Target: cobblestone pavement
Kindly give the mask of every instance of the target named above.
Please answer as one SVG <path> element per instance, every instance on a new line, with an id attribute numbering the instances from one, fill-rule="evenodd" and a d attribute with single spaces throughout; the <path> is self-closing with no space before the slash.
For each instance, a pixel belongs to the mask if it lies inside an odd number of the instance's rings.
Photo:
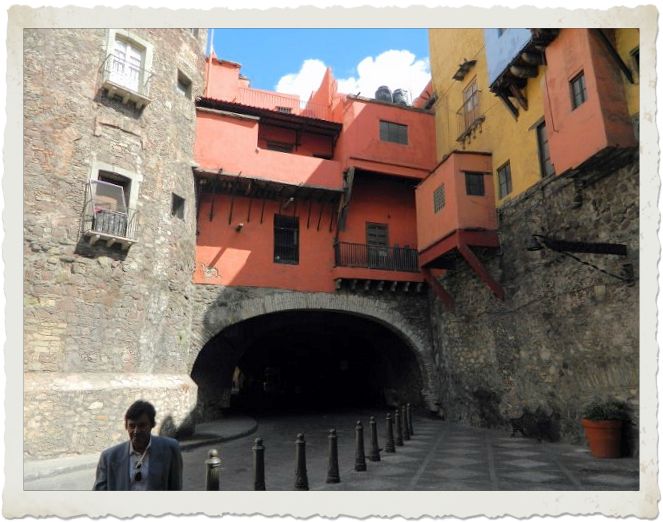
<path id="1" fill-rule="evenodd" d="M 265 447 L 265 473 L 267 490 L 294 490 L 295 466 L 295 442 L 297 433 L 302 432 L 306 437 L 307 473 L 311 490 L 545 490 L 639 490 L 639 467 L 637 459 L 594 459 L 585 447 L 560 443 L 551 443 L 511 436 L 505 431 L 472 428 L 431 418 L 415 417 L 414 435 L 393 453 L 382 452 L 380 462 L 367 461 L 367 471 L 355 472 L 355 421 L 361 419 L 365 428 L 364 437 L 367 456 L 370 448 L 369 415 L 374 414 L 378 422 L 380 446 L 384 448 L 385 436 L 384 412 L 362 412 L 328 415 L 294 415 L 260 419 L 256 434 L 247 438 L 195 449 L 185 453 L 185 489 L 205 489 L 204 461 L 211 446 L 217 448 L 222 459 L 221 490 L 253 490 L 252 448 L 255 437 L 262 437 Z M 328 460 L 328 428 L 337 429 L 340 478 L 339 484 L 326 484 Z"/>

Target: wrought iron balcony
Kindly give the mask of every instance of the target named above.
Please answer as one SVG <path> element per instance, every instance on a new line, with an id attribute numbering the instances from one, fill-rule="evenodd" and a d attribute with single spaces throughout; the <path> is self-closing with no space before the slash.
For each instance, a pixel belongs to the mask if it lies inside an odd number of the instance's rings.
<path id="1" fill-rule="evenodd" d="M 138 108 L 144 107 L 151 101 L 148 95 L 148 89 L 149 81 L 152 75 L 145 67 L 136 65 L 111 54 L 106 57 L 104 63 L 102 88 L 108 92 L 109 97 L 118 96 L 122 98 L 123 103 L 134 102 Z"/>
<path id="2" fill-rule="evenodd" d="M 457 141 L 464 143 L 464 142 L 472 137 L 478 127 L 479 128 L 485 119 L 485 117 L 480 110 L 480 93 L 482 92 L 477 90 L 465 100 L 463 104 L 457 111 L 457 122 L 458 134 Z"/>
<path id="3" fill-rule="evenodd" d="M 101 240 L 109 247 L 117 243 L 125 250 L 138 241 L 136 239 L 137 212 L 133 209 L 127 208 L 124 203 L 124 195 L 122 187 L 106 182 L 92 179 L 88 184 L 87 191 L 87 198 L 84 209 L 83 227 L 83 234 L 89 241 L 92 246 Z"/>
<path id="4" fill-rule="evenodd" d="M 337 266 L 363 268 L 408 272 L 419 272 L 417 250 L 409 247 L 387 247 L 353 243 L 341 242 L 335 243 L 335 258 Z"/>

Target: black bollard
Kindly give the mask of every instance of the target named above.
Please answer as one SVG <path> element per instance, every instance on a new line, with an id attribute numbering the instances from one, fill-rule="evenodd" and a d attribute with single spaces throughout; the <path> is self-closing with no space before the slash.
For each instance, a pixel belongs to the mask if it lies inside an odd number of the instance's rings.
<path id="1" fill-rule="evenodd" d="M 375 419 L 372 415 L 369 422 L 371 433 L 371 448 L 369 456 L 369 460 L 375 462 L 381 460 L 380 455 L 380 451 L 378 443 L 378 438 L 377 427 Z"/>
<path id="2" fill-rule="evenodd" d="M 402 405 L 401 406 L 401 419 L 403 430 L 403 437 L 405 441 L 410 440 L 409 423 L 407 415 L 407 410 L 405 404 L 404 404 Z"/>
<path id="3" fill-rule="evenodd" d="M 266 490 L 265 480 L 264 459 L 264 454 L 265 450 L 262 438 L 256 438 L 253 448 L 254 456 L 254 490 L 258 491 L 262 491 Z"/>
<path id="4" fill-rule="evenodd" d="M 410 435 L 413 436 L 414 434 L 413 425 L 411 404 L 407 402 L 407 414 L 409 429 Z"/>
<path id="5" fill-rule="evenodd" d="M 219 491 L 220 487 L 220 472 L 221 460 L 218 456 L 218 453 L 216 449 L 211 449 L 208 453 L 208 458 L 205 462 L 206 466 L 206 491 Z"/>
<path id="6" fill-rule="evenodd" d="M 403 439 L 403 433 L 401 419 L 400 414 L 397 408 L 395 412 L 395 416 L 396 446 L 404 446 Z"/>
<path id="7" fill-rule="evenodd" d="M 297 490 L 309 490 L 306 466 L 305 442 L 304 435 L 301 433 L 297 435 L 296 446 L 296 465 L 295 488 Z"/>
<path id="8" fill-rule="evenodd" d="M 355 471 L 366 471 L 367 468 L 366 465 L 364 447 L 363 431 L 363 427 L 361 421 L 357 421 L 356 428 L 356 441 L 355 464 Z"/>
<path id="9" fill-rule="evenodd" d="M 337 436 L 335 429 L 330 429 L 328 438 L 329 440 L 329 457 L 328 472 L 326 482 L 329 483 L 339 483 L 340 479 L 338 461 Z"/>
<path id="10" fill-rule="evenodd" d="M 385 447 L 385 451 L 389 453 L 393 453 L 396 451 L 395 448 L 393 428 L 393 420 L 391 414 L 387 413 L 386 417 L 387 431 L 387 439 Z"/>

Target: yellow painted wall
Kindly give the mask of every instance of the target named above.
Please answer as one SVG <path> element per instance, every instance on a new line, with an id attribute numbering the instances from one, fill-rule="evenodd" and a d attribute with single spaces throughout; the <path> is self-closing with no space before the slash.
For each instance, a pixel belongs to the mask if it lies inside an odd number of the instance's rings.
<path id="1" fill-rule="evenodd" d="M 517 121 L 501 100 L 489 91 L 487 68 L 483 33 L 483 29 L 430 29 L 429 37 L 431 69 L 433 84 L 438 100 L 435 106 L 437 155 L 439 160 L 452 151 L 464 148 L 457 140 L 457 113 L 463 102 L 463 90 L 476 76 L 480 92 L 480 108 L 486 119 L 476 137 L 465 145 L 465 150 L 488 152 L 492 153 L 493 178 L 495 185 L 496 202 L 498 206 L 530 187 L 541 179 L 535 123 L 543 119 L 543 95 L 545 67 L 539 67 L 539 76 L 529 80 L 525 92 L 528 102 L 528 111 L 521 109 Z M 510 162 L 512 178 L 512 192 L 503 199 L 498 199 L 499 192 L 497 171 L 506 161 Z M 451 79 L 463 59 L 478 61 L 462 82 Z"/>
<path id="2" fill-rule="evenodd" d="M 640 102 L 639 97 L 639 74 L 631 54 L 634 49 L 639 48 L 639 29 L 635 28 L 625 28 L 623 29 L 615 29 L 616 49 L 624 62 L 633 73 L 635 83 L 632 84 L 623 76 L 628 109 L 630 116 L 639 113 Z"/>

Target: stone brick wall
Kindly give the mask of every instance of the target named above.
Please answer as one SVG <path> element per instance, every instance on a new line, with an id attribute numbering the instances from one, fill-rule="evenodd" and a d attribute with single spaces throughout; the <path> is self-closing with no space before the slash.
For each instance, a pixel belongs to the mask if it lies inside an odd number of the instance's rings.
<path id="1" fill-rule="evenodd" d="M 437 411 L 438 390 L 435 363 L 437 356 L 431 339 L 429 302 L 426 294 L 396 294 L 372 292 L 364 294 L 341 291 L 334 293 L 310 293 L 282 290 L 239 287 L 221 287 L 214 285 L 197 285 L 195 289 L 191 350 L 189 354 L 189 363 L 192 368 L 199 351 L 223 329 L 247 319 L 270 313 L 294 310 L 309 310 L 336 311 L 362 317 L 379 323 L 396 333 L 402 340 L 405 347 L 413 351 L 419 366 L 424 390 L 408 390 L 409 395 L 423 400 L 426 407 L 433 411 Z"/>
<path id="2" fill-rule="evenodd" d="M 186 355 L 190 341 L 192 271 L 194 262 L 195 226 L 194 184 L 191 168 L 195 126 L 194 97 L 203 93 L 205 30 L 197 39 L 186 29 L 136 29 L 128 32 L 154 46 L 147 106 L 141 110 L 102 94 L 101 87 L 108 31 L 104 29 L 31 29 L 24 32 L 24 288 L 25 451 L 43 457 L 56 450 L 74 452 L 82 448 L 72 437 L 51 444 L 47 434 L 57 432 L 62 409 L 80 412 L 73 424 L 100 433 L 98 415 L 121 420 L 142 379 L 138 377 L 125 389 L 108 384 L 108 374 L 133 374 L 163 390 L 171 390 L 178 398 L 158 399 L 156 409 L 182 422 L 195 402 L 184 388 L 194 386 L 187 373 Z M 118 246 L 90 245 L 81 234 L 86 187 L 96 162 L 132 172 L 141 180 L 137 200 L 137 242 L 126 253 Z M 95 393 L 87 393 L 87 388 L 63 391 L 52 383 L 58 380 L 94 384 Z M 191 99 L 177 91 L 178 67 L 191 78 Z M 171 215 L 171 192 L 185 198 L 184 220 Z M 104 447 L 109 436 L 92 439 L 85 450 Z M 87 415 L 92 404 L 100 403 L 93 418 Z M 164 376 L 159 386 L 153 384 L 160 374 Z"/>
<path id="3" fill-rule="evenodd" d="M 581 206 L 575 204 L 576 191 L 570 176 L 559 176 L 542 182 L 503 207 L 499 214 L 500 253 L 484 254 L 482 258 L 490 273 L 503 287 L 506 293 L 505 302 L 497 300 L 466 264 L 460 261 L 458 269 L 449 273 L 440 280 L 456 300 L 456 313 L 446 312 L 437 301 L 432 304 L 434 340 L 440 355 L 438 368 L 443 412 L 448 419 L 483 426 L 508 426 L 508 419 L 520 416 L 526 406 L 532 412 L 539 406 L 547 415 L 554 414 L 561 438 L 578 442 L 581 438 L 580 416 L 582 408 L 595 396 L 612 395 L 629 403 L 636 427 L 638 409 L 639 323 L 638 302 L 639 172 L 637 159 L 583 188 Z M 628 259 L 610 255 L 575 254 L 580 258 L 619 276 L 623 262 L 633 263 L 637 284 L 631 286 L 558 253 L 548 250 L 526 251 L 527 240 L 535 233 L 576 241 L 622 243 L 628 246 Z"/>

